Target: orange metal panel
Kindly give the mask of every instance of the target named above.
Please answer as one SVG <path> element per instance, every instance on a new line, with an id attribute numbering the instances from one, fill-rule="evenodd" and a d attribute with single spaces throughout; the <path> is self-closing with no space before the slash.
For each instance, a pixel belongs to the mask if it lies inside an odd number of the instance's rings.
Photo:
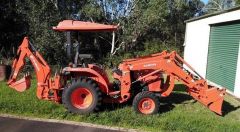
<path id="1" fill-rule="evenodd" d="M 93 32 L 100 31 L 113 31 L 117 30 L 118 26 L 116 25 L 110 25 L 102 24 L 91 22 L 78 21 L 70 20 L 64 20 L 60 22 L 59 23 L 57 26 L 53 27 L 54 30 L 61 31 L 67 31 L 71 30 L 82 31 L 88 31 L 92 32 L 95 31 Z"/>

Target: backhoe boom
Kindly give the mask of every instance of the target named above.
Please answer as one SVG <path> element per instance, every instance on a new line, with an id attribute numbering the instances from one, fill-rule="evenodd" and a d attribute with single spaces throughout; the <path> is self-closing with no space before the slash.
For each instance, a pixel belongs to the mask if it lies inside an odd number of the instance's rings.
<path id="1" fill-rule="evenodd" d="M 50 80 L 51 73 L 50 68 L 46 62 L 42 57 L 38 51 L 35 51 L 32 45 L 30 45 L 30 43 L 27 37 L 25 37 L 17 52 L 17 56 L 15 58 L 13 62 L 12 68 L 13 70 L 8 82 L 8 85 L 16 90 L 20 92 L 22 92 L 26 90 L 30 87 L 30 78 L 31 80 L 30 74 L 25 74 L 23 78 L 18 81 L 17 82 L 17 78 L 21 69 L 22 69 L 25 64 L 25 61 L 27 57 L 31 62 L 34 68 L 36 74 L 37 84 L 37 97 L 40 99 L 49 99 L 49 90 L 51 89 L 50 87 L 52 82 Z M 54 78 L 56 79 L 54 80 L 58 80 L 59 76 L 58 76 Z"/>

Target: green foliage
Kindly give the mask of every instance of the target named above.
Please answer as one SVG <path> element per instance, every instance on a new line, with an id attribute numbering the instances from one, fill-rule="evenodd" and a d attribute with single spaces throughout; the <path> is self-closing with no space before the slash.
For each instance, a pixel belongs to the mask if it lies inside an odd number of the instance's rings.
<path id="1" fill-rule="evenodd" d="M 182 46 L 184 41 L 185 25 L 184 21 L 194 16 L 197 11 L 203 8 L 204 4 L 199 0 L 182 1 L 176 0 L 171 0 L 167 1 L 163 0 L 150 0 L 152 1 L 140 0 L 142 1 L 137 1 L 135 7 L 131 13 L 127 18 L 123 18 L 119 20 L 121 24 L 123 31 L 119 36 L 120 42 L 125 42 L 123 47 L 124 51 L 133 51 L 139 50 L 141 51 L 144 46 L 145 42 L 148 42 L 154 40 L 158 40 L 160 44 L 163 42 L 167 43 L 172 44 L 171 47 L 176 47 L 181 54 L 182 52 Z"/>
<path id="2" fill-rule="evenodd" d="M 181 53 L 180 50 L 179 48 L 178 50 L 178 48 L 173 45 L 175 44 L 171 44 L 164 42 L 159 41 L 161 40 L 155 40 L 151 41 L 149 43 L 149 41 L 144 44 L 145 51 L 144 49 L 142 53 L 139 54 L 144 55 L 146 55 L 156 53 L 162 52 L 162 51 L 166 50 L 170 52 L 172 51 L 176 51 L 177 53 Z"/>
<path id="3" fill-rule="evenodd" d="M 128 17 L 119 18 L 119 22 L 122 28 L 122 32 L 118 33 L 118 43 L 122 42 L 124 44 L 122 49 L 115 56 L 111 56 L 103 60 L 108 64 L 113 61 L 115 65 L 119 63 L 122 59 L 127 58 L 131 58 L 143 55 L 147 55 L 152 53 L 161 52 L 164 50 L 168 50 L 170 51 L 175 50 L 181 55 L 183 51 L 183 46 L 185 30 L 185 25 L 184 21 L 194 16 L 197 11 L 203 8 L 204 4 L 199 0 L 182 1 L 176 0 L 164 1 L 166 0 L 153 0 L 149 1 L 141 0 L 142 1 L 137 1 L 135 6 L 131 13 Z"/>
<path id="4" fill-rule="evenodd" d="M 16 32 L 17 36 L 14 38 L 13 28 L 1 38 L 2 39 L 7 36 L 12 36 L 8 38 L 16 45 L 10 46 L 16 49 L 20 42 L 23 36 L 27 35 L 43 55 L 50 64 L 61 64 L 65 62 L 64 42 L 66 41 L 63 33 L 59 33 L 52 30 L 52 27 L 57 25 L 60 20 L 67 19 L 73 19 L 103 23 L 114 24 L 119 24 L 121 29 L 117 32 L 116 45 L 116 54 L 110 60 L 113 58 L 124 58 L 137 56 L 135 54 L 144 55 L 152 53 L 154 50 L 159 51 L 166 50 L 168 47 L 158 46 L 157 43 L 166 45 L 172 49 L 176 50 L 180 53 L 182 53 L 182 47 L 184 39 L 185 27 L 184 21 L 194 16 L 197 11 L 203 7 L 203 3 L 199 0 L 142 0 L 136 1 L 122 0 L 118 1 L 110 0 L 71 0 L 53 1 L 45 0 L 41 1 L 23 0 L 16 0 L 9 2 L 13 5 L 6 8 L 11 10 L 5 12 L 6 16 L 11 20 L 18 20 L 11 25 L 18 25 L 17 22 L 21 22 L 20 26 L 21 30 Z M 90 39 L 96 37 L 98 43 L 93 45 L 92 48 L 98 50 L 100 57 L 106 57 L 109 52 L 110 52 L 111 46 L 109 42 L 111 42 L 111 35 L 107 33 L 93 34 L 91 35 L 82 33 L 83 37 Z M 14 18 L 13 16 L 21 16 Z M 6 15 L 9 13 L 13 15 Z M 82 41 L 86 41 L 83 38 Z M 7 41 L 1 42 L 0 43 L 3 43 Z M 3 23 L 2 25 L 7 25 Z"/>
<path id="5" fill-rule="evenodd" d="M 240 5 L 240 0 L 236 0 L 236 4 L 239 5 Z"/>
<path id="6" fill-rule="evenodd" d="M 208 13 L 213 13 L 213 12 L 226 10 L 234 7 L 235 5 L 235 0 L 209 0 L 209 1 L 206 6 Z"/>
<path id="7" fill-rule="evenodd" d="M 232 97 L 225 95 L 225 102 L 223 106 L 223 110 L 225 111 L 225 115 L 223 117 L 215 114 L 199 103 L 194 101 L 191 97 L 184 92 L 176 91 L 170 95 L 171 96 L 165 99 L 161 99 L 161 104 L 160 113 L 156 115 L 148 116 L 144 116 L 140 114 L 135 114 L 130 105 L 118 105 L 120 104 L 112 105 L 112 104 L 105 106 L 105 108 L 102 112 L 86 115 L 79 115 L 68 113 L 62 105 L 47 101 L 42 101 L 37 99 L 35 86 L 36 80 L 33 81 L 34 84 L 29 90 L 22 93 L 19 93 L 7 87 L 5 83 L 0 82 L 0 114 L 11 114 L 21 116 L 34 117 L 52 119 L 68 120 L 80 122 L 86 122 L 105 125 L 137 129 L 141 131 L 182 131 L 213 132 L 236 131 L 240 131 L 239 121 L 240 117 L 240 108 L 239 110 L 240 103 Z M 183 85 L 175 85 L 179 88 L 184 89 Z"/>
<path id="8" fill-rule="evenodd" d="M 83 13 L 81 14 L 85 16 L 84 17 L 88 18 L 89 20 L 100 21 L 104 19 L 103 13 L 100 6 L 97 5 L 92 3 L 88 3 L 90 4 L 86 4 L 81 11 Z"/>
<path id="9" fill-rule="evenodd" d="M 13 54 L 16 50 L 16 48 L 17 44 L 21 42 L 22 37 L 27 31 L 27 25 L 24 20 L 24 16 L 20 14 L 15 10 L 16 8 L 16 6 L 15 1 L 3 0 L 2 0 L 0 6 L 0 55 L 0 59 L 4 58 L 8 58 L 13 55 Z"/>
<path id="10" fill-rule="evenodd" d="M 17 0 L 17 11 L 25 16 L 26 22 L 29 26 L 29 30 L 27 34 L 32 42 L 37 48 L 44 56 L 44 57 L 47 61 L 48 62 L 52 64 L 57 64 L 55 63 L 61 64 L 62 61 L 64 61 L 63 41 L 64 37 L 59 33 L 52 30 L 52 27 L 58 24 L 58 23 L 61 19 L 60 13 L 58 9 L 54 4 L 53 2 L 47 0 L 39 1 L 25 0 L 23 3 L 21 0 Z"/>
<path id="11" fill-rule="evenodd" d="M 129 19 L 123 19 L 123 21 L 120 21 L 123 27 L 123 33 L 120 39 L 125 43 L 125 50 L 131 50 L 138 46 L 140 46 L 144 43 L 144 39 L 149 39 L 144 37 L 148 37 L 148 36 L 151 31 L 151 35 L 154 36 L 156 32 L 159 33 L 161 32 L 161 29 L 165 27 L 167 22 L 166 23 L 167 8 L 166 1 L 162 0 L 152 0 L 147 2 L 145 1 L 140 1 L 136 2 L 136 5 L 133 11 L 129 17 Z M 162 34 L 158 34 L 160 38 Z"/>
<path id="12" fill-rule="evenodd" d="M 127 52 L 121 51 L 123 52 L 119 52 L 120 55 L 109 56 L 103 59 L 101 63 L 107 65 L 105 66 L 110 66 L 111 64 L 111 63 L 115 66 L 116 66 L 120 63 L 125 59 L 129 59 L 139 57 L 148 55 L 156 53 L 159 53 L 165 50 L 169 52 L 174 51 L 175 51 L 181 55 L 180 49 L 175 46 L 174 47 L 174 42 L 165 42 L 158 39 L 154 39 L 150 41 L 148 41 L 144 43 L 142 48 L 134 51 Z"/>

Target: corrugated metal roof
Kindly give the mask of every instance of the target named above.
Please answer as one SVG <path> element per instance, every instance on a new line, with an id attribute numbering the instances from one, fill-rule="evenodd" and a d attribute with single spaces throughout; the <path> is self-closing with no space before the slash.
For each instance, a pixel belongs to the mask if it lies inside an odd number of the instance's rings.
<path id="1" fill-rule="evenodd" d="M 218 15 L 230 12 L 238 10 L 240 10 L 240 6 L 238 6 L 227 10 L 215 12 L 216 13 L 207 14 L 202 16 L 196 17 L 190 19 L 185 21 L 185 23 L 187 23 L 202 19 L 207 18 L 209 17 Z"/>

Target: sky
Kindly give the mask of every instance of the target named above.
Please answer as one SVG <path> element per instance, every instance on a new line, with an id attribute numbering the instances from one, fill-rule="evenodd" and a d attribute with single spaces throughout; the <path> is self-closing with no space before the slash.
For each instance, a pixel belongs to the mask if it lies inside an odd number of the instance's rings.
<path id="1" fill-rule="evenodd" d="M 208 1 L 209 0 L 201 0 L 206 4 Z"/>

